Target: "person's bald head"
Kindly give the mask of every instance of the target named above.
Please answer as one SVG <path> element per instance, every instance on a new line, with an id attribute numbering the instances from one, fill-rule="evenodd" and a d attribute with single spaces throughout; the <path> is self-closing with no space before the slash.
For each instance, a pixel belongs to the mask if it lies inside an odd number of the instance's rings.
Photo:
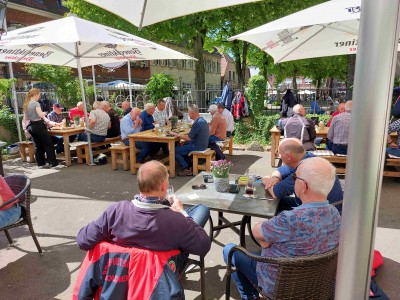
<path id="1" fill-rule="evenodd" d="M 141 113 L 141 111 L 138 107 L 134 107 L 130 112 L 131 113 L 129 113 L 133 121 L 134 121 L 138 118 Z"/>
<path id="2" fill-rule="evenodd" d="M 345 111 L 346 109 L 345 110 L 346 103 L 340 103 L 338 107 L 338 111 L 341 113 Z"/>
<path id="3" fill-rule="evenodd" d="M 127 101 L 123 101 L 121 105 L 121 107 L 124 111 L 128 109 L 130 107 L 130 103 Z"/>
<path id="4" fill-rule="evenodd" d="M 336 179 L 336 169 L 330 162 L 323 158 L 319 157 L 313 157 L 302 160 L 297 169 L 295 173 L 297 177 L 302 179 L 296 179 L 298 180 L 302 180 L 307 184 L 308 193 L 313 195 L 317 198 L 324 198 L 325 201 L 332 188 Z M 306 196 L 304 200 L 300 199 L 304 202 L 304 201 L 308 202 Z"/>
<path id="5" fill-rule="evenodd" d="M 151 194 L 164 191 L 168 185 L 168 175 L 167 168 L 163 164 L 158 161 L 152 160 L 140 166 L 137 176 L 138 187 L 140 192 L 144 194 Z"/>
<path id="6" fill-rule="evenodd" d="M 305 150 L 302 143 L 299 139 L 295 138 L 286 138 L 281 141 L 281 142 L 279 146 L 279 152 L 283 163 L 289 166 L 293 167 L 297 165 L 305 155 Z"/>
<path id="7" fill-rule="evenodd" d="M 352 100 L 348 100 L 345 104 L 345 111 L 347 112 L 351 112 L 352 108 Z"/>
<path id="8" fill-rule="evenodd" d="M 84 109 L 84 107 L 83 102 L 79 101 L 80 102 L 77 102 L 76 108 L 81 111 L 85 110 Z"/>
<path id="9" fill-rule="evenodd" d="M 110 103 L 107 101 L 101 101 L 101 108 L 106 112 L 108 112 L 111 108 Z"/>

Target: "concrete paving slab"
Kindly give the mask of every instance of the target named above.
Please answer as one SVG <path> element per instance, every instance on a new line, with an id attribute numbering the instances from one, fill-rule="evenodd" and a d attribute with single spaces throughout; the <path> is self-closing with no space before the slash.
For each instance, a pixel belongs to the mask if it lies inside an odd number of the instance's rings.
<path id="1" fill-rule="evenodd" d="M 43 169 L 38 170 L 34 164 L 24 163 L 18 159 L 5 162 L 5 174 L 20 173 L 28 175 L 32 180 L 32 207 L 33 225 L 40 243 L 44 251 L 44 255 L 39 255 L 27 228 L 22 227 L 11 230 L 11 235 L 15 241 L 15 247 L 9 247 L 6 236 L 0 237 L 0 281 L 1 299 L 46 299 L 70 299 L 81 261 L 86 253 L 77 248 L 75 238 L 78 230 L 99 216 L 107 206 L 116 201 L 132 198 L 137 191 L 136 175 L 131 175 L 129 171 L 112 170 L 110 160 L 107 165 L 89 167 L 75 163 L 70 167 L 59 170 Z M 391 299 L 400 299 L 400 250 L 400 184 L 389 178 L 384 178 L 375 247 L 385 258 L 385 262 L 378 272 L 378 282 Z M 225 264 L 222 258 L 222 250 L 225 243 L 239 243 L 239 236 L 231 230 L 227 229 L 221 231 L 213 243 L 211 250 L 205 259 L 206 271 L 206 299 L 224 299 L 225 285 Z M 232 157 L 227 156 L 234 164 L 232 173 L 243 173 L 250 168 L 252 172 L 262 175 L 270 174 L 274 170 L 270 167 L 269 152 L 236 151 Z M 200 285 L 198 268 L 185 275 L 184 282 L 186 299 L 200 299 Z M 176 177 L 169 180 L 177 190 L 192 177 Z M 258 250 L 247 235 L 247 244 L 251 251 Z M 239 299 L 236 289 L 232 287 L 232 299 Z M 241 216 L 227 215 L 230 220 L 239 220 Z M 216 214 L 212 213 L 213 219 L 216 220 Z"/>

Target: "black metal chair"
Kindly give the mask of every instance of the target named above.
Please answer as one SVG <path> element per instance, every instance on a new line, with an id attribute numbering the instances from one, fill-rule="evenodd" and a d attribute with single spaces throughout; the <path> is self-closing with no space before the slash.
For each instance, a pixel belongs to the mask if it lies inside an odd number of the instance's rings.
<path id="1" fill-rule="evenodd" d="M 322 254 L 306 256 L 279 258 L 273 258 L 254 255 L 243 248 L 239 246 L 235 246 L 230 251 L 228 255 L 226 287 L 226 299 L 229 300 L 230 296 L 230 290 L 231 274 L 236 271 L 232 266 L 232 259 L 234 252 L 239 251 L 257 262 L 272 264 L 278 266 L 278 273 L 272 298 L 264 295 L 259 287 L 255 287 L 262 296 L 262 299 L 280 299 L 280 300 L 293 299 L 321 300 L 334 299 L 334 289 L 337 264 L 338 248 Z"/>
<path id="2" fill-rule="evenodd" d="M 13 202 L 18 198 L 18 203 L 21 207 L 21 218 L 15 223 L 2 228 L 0 228 L 0 231 L 4 231 L 7 238 L 10 244 L 12 245 L 13 241 L 8 231 L 10 229 L 21 226 L 27 225 L 37 248 L 40 254 L 42 250 L 39 243 L 37 239 L 32 225 L 30 209 L 31 183 L 30 179 L 26 176 L 22 175 L 12 175 L 4 177 L 4 179 L 7 183 L 12 191 L 14 192 L 15 196 L 14 198 L 4 203 L 0 207 L 0 208 L 5 206 Z"/>

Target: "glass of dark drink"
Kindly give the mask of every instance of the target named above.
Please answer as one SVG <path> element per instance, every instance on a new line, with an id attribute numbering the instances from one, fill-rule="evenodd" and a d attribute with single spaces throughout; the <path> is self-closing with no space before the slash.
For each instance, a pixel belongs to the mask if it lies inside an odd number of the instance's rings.
<path id="1" fill-rule="evenodd" d="M 255 190 L 254 183 L 254 176 L 252 175 L 248 175 L 248 180 L 247 184 L 245 188 L 245 193 L 249 195 L 253 195 L 254 193 L 254 188 Z"/>

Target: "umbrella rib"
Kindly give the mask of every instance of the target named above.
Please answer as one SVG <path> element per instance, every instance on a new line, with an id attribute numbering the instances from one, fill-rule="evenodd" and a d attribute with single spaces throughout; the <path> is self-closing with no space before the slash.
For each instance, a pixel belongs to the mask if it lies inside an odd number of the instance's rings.
<path id="1" fill-rule="evenodd" d="M 143 6 L 142 10 L 141 17 L 139 25 L 138 30 L 141 31 L 143 22 L 144 21 L 144 17 L 146 9 L 147 4 L 147 0 L 144 0 Z"/>

